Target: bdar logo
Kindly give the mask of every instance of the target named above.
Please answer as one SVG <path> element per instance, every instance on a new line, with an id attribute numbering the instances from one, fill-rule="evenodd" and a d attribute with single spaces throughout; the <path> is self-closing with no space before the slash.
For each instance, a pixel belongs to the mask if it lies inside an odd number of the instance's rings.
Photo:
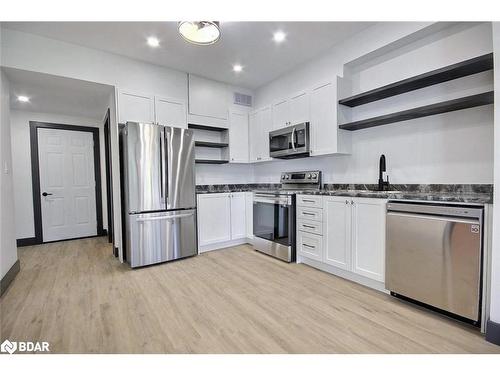
<path id="1" fill-rule="evenodd" d="M 10 342 L 9 340 L 5 340 L 0 346 L 0 351 L 5 353 L 6 352 L 10 353 L 8 354 L 13 354 L 17 349 L 17 343 L 15 342 Z"/>

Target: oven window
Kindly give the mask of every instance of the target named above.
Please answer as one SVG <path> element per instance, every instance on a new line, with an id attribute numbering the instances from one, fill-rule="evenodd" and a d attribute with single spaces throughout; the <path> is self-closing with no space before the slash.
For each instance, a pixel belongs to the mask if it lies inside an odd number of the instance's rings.
<path id="1" fill-rule="evenodd" d="M 289 207 L 270 203 L 254 202 L 253 209 L 253 231 L 255 236 L 275 242 L 279 243 L 286 246 L 291 246 L 291 240 L 289 236 Z"/>
<path id="2" fill-rule="evenodd" d="M 270 140 L 270 150 L 271 152 L 287 150 L 292 148 L 291 141 L 291 133 L 286 133 L 288 134 L 278 135 L 272 136 Z"/>

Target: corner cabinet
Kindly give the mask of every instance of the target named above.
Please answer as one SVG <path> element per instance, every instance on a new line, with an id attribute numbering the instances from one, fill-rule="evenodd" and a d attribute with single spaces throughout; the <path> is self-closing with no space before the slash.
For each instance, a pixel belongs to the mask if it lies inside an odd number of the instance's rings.
<path id="1" fill-rule="evenodd" d="M 198 194 L 197 199 L 198 239 L 198 248 L 199 252 L 203 252 L 217 249 L 224 247 L 245 243 L 247 236 L 246 209 L 247 205 L 246 192 L 237 192 L 235 193 L 226 193 Z"/>

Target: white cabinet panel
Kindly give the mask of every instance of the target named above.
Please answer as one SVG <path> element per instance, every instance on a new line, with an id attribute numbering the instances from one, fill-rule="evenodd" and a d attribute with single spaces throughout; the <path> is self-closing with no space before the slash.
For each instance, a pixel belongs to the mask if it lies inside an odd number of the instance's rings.
<path id="1" fill-rule="evenodd" d="M 272 115 L 270 107 L 264 107 L 260 112 L 260 139 L 259 144 L 260 146 L 259 151 L 261 159 L 259 160 L 264 161 L 271 160 L 269 153 L 269 133 L 272 129 Z"/>
<path id="2" fill-rule="evenodd" d="M 162 125 L 183 128 L 187 128 L 187 117 L 186 106 L 185 101 L 178 99 L 168 98 L 155 96 L 155 116 L 156 122 Z"/>
<path id="3" fill-rule="evenodd" d="M 259 147 L 260 135 L 259 131 L 260 131 L 259 117 L 258 112 L 254 112 L 249 114 L 249 157 L 251 162 L 257 162 L 259 157 Z"/>
<path id="4" fill-rule="evenodd" d="M 307 195 L 297 195 L 296 202 L 297 200 L 297 206 L 310 207 L 322 208 L 323 206 L 323 197 L 321 196 Z"/>
<path id="5" fill-rule="evenodd" d="M 220 82 L 215 81 L 189 74 L 189 113 L 195 115 L 227 120 L 228 116 L 229 92 L 226 85 Z"/>
<path id="6" fill-rule="evenodd" d="M 319 208 L 315 208 L 305 207 L 298 206 L 296 209 L 296 215 L 297 219 L 303 219 L 307 220 L 320 221 L 320 223 L 323 219 L 323 210 Z"/>
<path id="7" fill-rule="evenodd" d="M 154 96 L 150 95 L 145 95 L 131 92 L 121 91 L 119 95 L 118 103 L 119 107 L 119 123 L 126 123 L 127 121 L 136 122 L 142 122 L 151 123 L 155 122 L 154 109 Z"/>
<path id="8" fill-rule="evenodd" d="M 246 201 L 244 192 L 238 192 L 236 193 L 230 193 L 231 203 L 231 239 L 233 240 L 247 237 L 246 236 Z"/>
<path id="9" fill-rule="evenodd" d="M 230 162 L 237 163 L 248 163 L 249 159 L 249 117 L 247 113 L 231 111 L 230 116 L 229 139 L 229 144 Z"/>
<path id="10" fill-rule="evenodd" d="M 385 281 L 385 223 L 386 201 L 377 199 L 365 199 L 357 198 L 353 200 L 352 241 L 352 269 L 354 272 L 378 281 Z"/>
<path id="11" fill-rule="evenodd" d="M 197 209 L 198 213 L 198 238 L 199 246 L 203 246 L 215 243 L 228 241 L 231 240 L 231 203 L 229 194 L 225 193 L 220 194 L 202 194 L 198 195 L 198 205 Z"/>
<path id="12" fill-rule="evenodd" d="M 294 125 L 310 121 L 310 96 L 308 92 L 300 92 L 290 98 L 289 103 L 289 119 L 290 125 Z"/>
<path id="13" fill-rule="evenodd" d="M 246 212 L 245 211 L 246 217 L 246 237 L 252 239 L 253 239 L 253 192 L 245 192 Z"/>
<path id="14" fill-rule="evenodd" d="M 323 226 L 322 222 L 321 222 L 302 219 L 301 220 L 297 220 L 297 230 L 306 232 L 319 235 L 322 235 L 323 230 L 322 226 Z"/>
<path id="15" fill-rule="evenodd" d="M 311 121 L 310 125 L 311 141 L 311 151 L 312 155 L 319 155 L 337 153 L 337 121 L 336 110 L 337 106 L 336 101 L 336 86 L 332 83 L 328 83 L 323 85 L 313 88 L 311 92 Z"/>
<path id="16" fill-rule="evenodd" d="M 351 264 L 351 208 L 350 199 L 343 197 L 324 197 L 324 204 L 323 208 L 324 220 L 323 224 L 324 248 L 324 262 L 345 270 L 350 270 Z"/>
<path id="17" fill-rule="evenodd" d="M 289 100 L 283 100 L 276 103 L 272 105 L 272 129 L 274 130 L 278 129 L 283 128 L 289 125 Z"/>
<path id="18" fill-rule="evenodd" d="M 303 232 L 299 231 L 297 234 L 297 251 L 298 255 L 319 261 L 321 261 L 323 257 L 323 237 L 318 235 Z"/>

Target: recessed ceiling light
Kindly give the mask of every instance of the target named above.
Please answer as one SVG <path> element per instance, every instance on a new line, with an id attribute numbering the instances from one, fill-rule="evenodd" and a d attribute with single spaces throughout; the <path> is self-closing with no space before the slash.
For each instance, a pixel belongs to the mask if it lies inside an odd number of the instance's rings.
<path id="1" fill-rule="evenodd" d="M 20 96 L 17 97 L 18 101 L 23 102 L 28 102 L 30 101 L 29 97 L 20 95 Z"/>
<path id="2" fill-rule="evenodd" d="M 202 45 L 210 45 L 216 43 L 219 39 L 221 34 L 220 25 L 219 21 L 180 21 L 178 24 L 178 30 L 182 37 L 188 42 L 193 44 Z"/>
<path id="3" fill-rule="evenodd" d="M 243 68 L 240 64 L 235 64 L 233 67 L 233 71 L 239 73 L 237 72 L 241 72 L 243 69 Z"/>
<path id="4" fill-rule="evenodd" d="M 147 38 L 147 43 L 149 46 L 154 48 L 159 47 L 160 43 L 158 39 L 155 37 L 152 36 Z"/>
<path id="5" fill-rule="evenodd" d="M 283 42 L 286 38 L 286 34 L 282 31 L 278 31 L 273 34 L 273 39 L 276 43 L 280 43 Z"/>

